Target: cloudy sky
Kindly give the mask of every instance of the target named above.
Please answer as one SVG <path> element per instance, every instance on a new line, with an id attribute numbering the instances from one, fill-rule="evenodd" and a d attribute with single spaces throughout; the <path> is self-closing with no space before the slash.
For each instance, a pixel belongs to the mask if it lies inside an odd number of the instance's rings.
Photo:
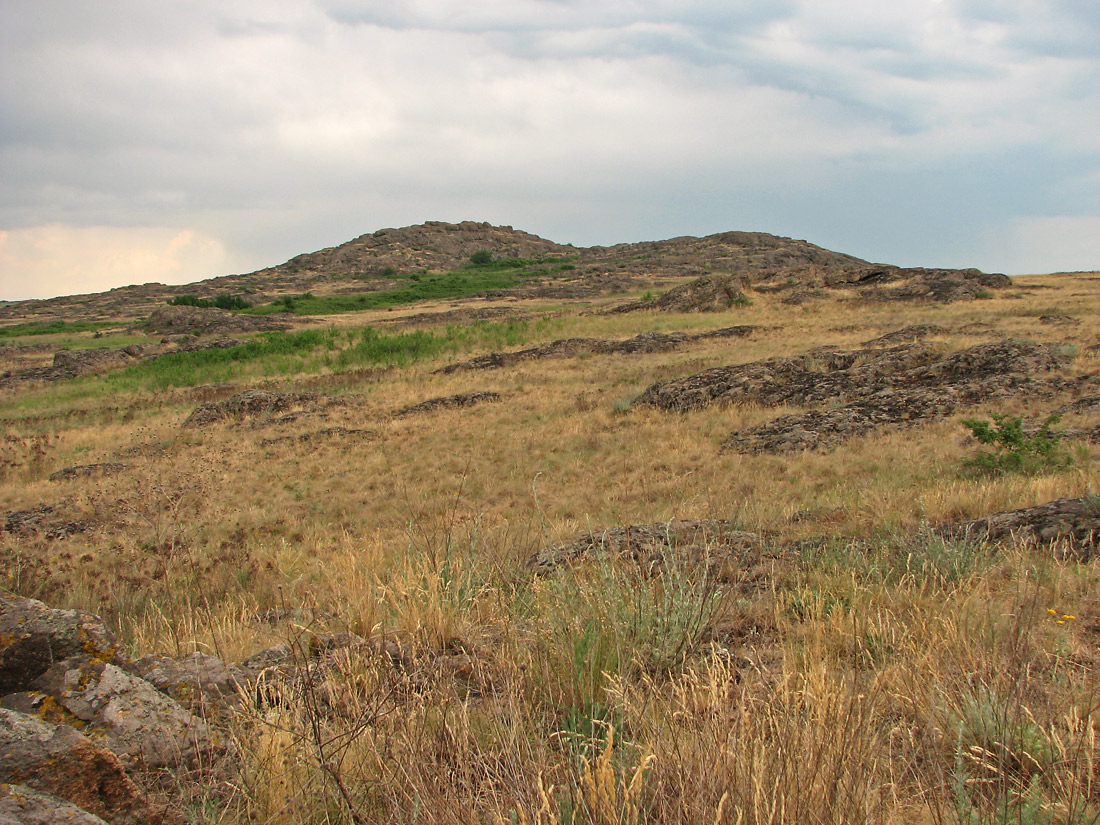
<path id="1" fill-rule="evenodd" d="M 1100 3 L 1091 0 L 231 0 L 4 0 L 0 5 L 0 299 L 77 293 L 148 281 L 180 283 L 267 266 L 374 230 L 432 220 L 485 220 L 584 246 L 739 229 L 793 236 L 868 259 L 904 265 L 971 266 L 1013 274 L 1100 268 Z"/>

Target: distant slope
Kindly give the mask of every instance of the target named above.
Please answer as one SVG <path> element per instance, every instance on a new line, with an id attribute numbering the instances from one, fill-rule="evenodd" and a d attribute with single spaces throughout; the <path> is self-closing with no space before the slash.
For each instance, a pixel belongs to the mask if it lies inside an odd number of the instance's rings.
<path id="1" fill-rule="evenodd" d="M 251 277 L 292 275 L 307 278 L 339 278 L 381 276 L 388 267 L 402 272 L 453 269 L 467 262 L 472 254 L 480 250 L 490 250 L 494 257 L 535 259 L 578 254 L 577 250 L 510 227 L 468 221 L 457 224 L 432 221 L 423 224 L 394 229 L 383 229 L 359 237 L 338 246 L 296 256 L 282 265 L 252 273 Z"/>
<path id="2" fill-rule="evenodd" d="M 568 258 L 576 263 L 569 282 L 540 283 L 534 280 L 508 294 L 550 297 L 587 297 L 630 288 L 653 278 L 664 280 L 718 273 L 734 275 L 757 288 L 791 289 L 859 285 L 871 286 L 904 280 L 924 270 L 903 270 L 889 265 L 875 264 L 803 241 L 761 233 L 731 231 L 703 237 L 684 236 L 665 240 L 583 248 L 560 244 L 511 227 L 471 221 L 454 224 L 432 221 L 419 225 L 374 231 L 335 247 L 299 255 L 282 264 L 245 274 L 223 276 L 186 285 L 172 286 L 155 283 L 123 287 L 102 293 L 0 304 L 0 322 L 142 319 L 172 296 L 187 294 L 204 297 L 231 292 L 257 304 L 317 289 L 345 293 L 392 289 L 395 277 L 425 271 L 449 271 L 465 265 L 475 251 L 488 250 L 496 259 L 513 258 L 529 259 Z M 976 270 L 933 270 L 993 287 L 1007 285 L 1005 276 L 986 276 Z M 927 291 L 928 298 L 941 296 Z"/>

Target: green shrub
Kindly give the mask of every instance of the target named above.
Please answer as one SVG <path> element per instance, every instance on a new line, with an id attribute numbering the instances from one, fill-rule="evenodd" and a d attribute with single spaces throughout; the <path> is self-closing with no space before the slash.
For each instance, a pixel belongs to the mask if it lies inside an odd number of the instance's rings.
<path id="1" fill-rule="evenodd" d="M 480 249 L 470 255 L 470 262 L 477 266 L 481 266 L 491 264 L 493 261 L 492 253 L 488 250 Z"/>
<path id="2" fill-rule="evenodd" d="M 980 443 L 994 447 L 994 452 L 983 452 L 965 461 L 964 466 L 977 472 L 1001 474 L 1011 472 L 1030 474 L 1062 469 L 1071 465 L 1074 461 L 1069 454 L 1059 448 L 1061 434 L 1053 429 L 1061 417 L 1055 414 L 1048 417 L 1037 431 L 1030 435 L 1023 429 L 1022 418 L 994 414 L 992 422 L 976 419 L 963 419 L 963 423 Z"/>
<path id="3" fill-rule="evenodd" d="M 167 304 L 174 306 L 189 306 L 201 308 L 217 308 L 225 310 L 242 310 L 251 307 L 251 303 L 244 300 L 239 296 L 224 294 L 217 295 L 212 299 L 201 299 L 194 295 L 184 294 L 167 300 Z"/>

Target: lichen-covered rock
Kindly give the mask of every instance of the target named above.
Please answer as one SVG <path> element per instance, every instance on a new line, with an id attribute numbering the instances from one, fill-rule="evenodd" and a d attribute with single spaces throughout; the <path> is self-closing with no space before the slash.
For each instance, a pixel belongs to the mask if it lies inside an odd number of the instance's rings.
<path id="1" fill-rule="evenodd" d="M 217 752 L 220 742 L 204 721 L 191 714 L 176 701 L 157 690 L 152 684 L 113 665 L 84 656 L 76 656 L 53 665 L 31 685 L 48 698 L 44 706 L 64 720 L 108 746 L 124 763 L 146 768 L 169 767 L 197 764 L 202 756 Z"/>
<path id="2" fill-rule="evenodd" d="M 122 662 L 117 640 L 98 617 L 80 611 L 51 608 L 37 600 L 0 595 L 0 695 L 24 689 L 57 662 L 76 655 L 84 655 L 101 662 Z"/>
<path id="3" fill-rule="evenodd" d="M 25 785 L 15 785 L 0 783 L 0 825 L 108 825 L 105 820 L 51 794 L 36 790 Z"/>
<path id="4" fill-rule="evenodd" d="M 127 775 L 119 759 L 111 751 L 88 739 L 72 727 L 51 725 L 27 715 L 0 708 L 0 781 L 14 785 L 22 784 L 65 800 L 115 825 L 174 825 L 179 819 L 155 807 Z"/>
<path id="5" fill-rule="evenodd" d="M 1040 505 L 1003 512 L 940 528 L 943 534 L 958 538 L 980 541 L 1017 541 L 1030 542 L 1042 546 L 1053 546 L 1061 556 L 1086 560 L 1095 555 L 1100 544 L 1100 496 L 1056 499 Z"/>
<path id="6" fill-rule="evenodd" d="M 244 669 L 233 665 L 227 665 L 220 659 L 200 652 L 196 652 L 178 659 L 148 655 L 133 662 L 130 669 L 162 693 L 178 702 L 192 713 L 205 718 L 217 715 L 222 708 L 238 706 L 242 693 L 247 690 L 249 675 Z"/>

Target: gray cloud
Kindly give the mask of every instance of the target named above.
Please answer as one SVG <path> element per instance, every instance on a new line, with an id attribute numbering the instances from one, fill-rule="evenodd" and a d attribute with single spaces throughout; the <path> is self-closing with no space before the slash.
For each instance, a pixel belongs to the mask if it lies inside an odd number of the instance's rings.
<path id="1" fill-rule="evenodd" d="M 1044 239 L 1005 244 L 1010 234 L 1055 218 L 1062 236 L 1099 214 L 1100 140 L 1100 17 L 1093 4 L 909 0 L 891 5 L 864 0 L 764 3 L 515 0 L 383 2 L 280 0 L 89 4 L 78 0 L 7 0 L 0 16 L 0 228 L 63 242 L 65 226 L 85 245 L 105 237 L 116 250 L 129 227 L 141 249 L 194 232 L 171 277 L 219 275 L 218 266 L 259 267 L 387 225 L 466 217 L 508 223 L 566 242 L 598 243 L 744 228 L 791 234 L 878 260 L 1013 269 L 998 247 L 1035 261 Z M 26 279 L 9 250 L 0 273 L 0 298 Z M 1080 242 L 1078 268 L 1100 265 L 1096 243 Z M 81 228 L 113 227 L 113 232 L 79 233 Z"/>

